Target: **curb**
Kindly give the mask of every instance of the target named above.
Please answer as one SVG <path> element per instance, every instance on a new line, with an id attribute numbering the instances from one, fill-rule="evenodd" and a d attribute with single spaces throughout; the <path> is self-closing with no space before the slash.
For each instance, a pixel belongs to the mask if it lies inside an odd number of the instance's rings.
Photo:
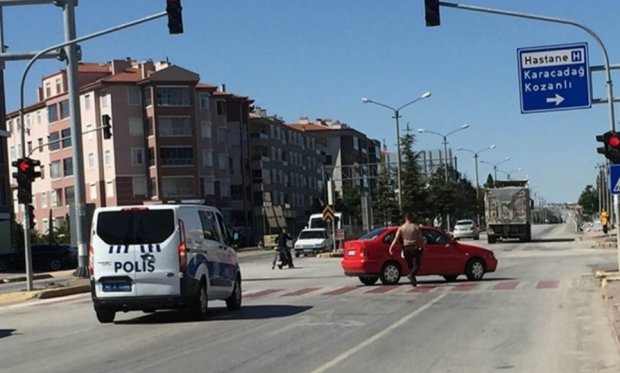
<path id="1" fill-rule="evenodd" d="M 0 279 L 0 283 L 24 282 L 27 280 L 26 276 L 19 276 L 21 277 L 4 278 Z M 37 280 L 53 278 L 53 276 L 49 274 L 44 274 L 40 275 L 35 275 L 33 276 L 33 280 Z"/>
<path id="2" fill-rule="evenodd" d="M 607 309 L 607 313 L 618 352 L 620 352 L 620 272 L 595 271 L 595 277 L 600 280 L 602 295 Z"/>
<path id="3" fill-rule="evenodd" d="M 42 299 L 46 299 L 65 296 L 70 295 L 83 293 L 90 292 L 90 284 L 85 284 L 83 285 L 78 285 L 70 286 L 62 288 L 54 289 L 49 289 L 38 292 L 37 298 Z"/>

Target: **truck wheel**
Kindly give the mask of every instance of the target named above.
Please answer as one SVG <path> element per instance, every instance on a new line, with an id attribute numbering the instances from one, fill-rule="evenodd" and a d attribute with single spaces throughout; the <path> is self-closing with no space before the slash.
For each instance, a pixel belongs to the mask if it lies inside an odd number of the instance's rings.
<path id="1" fill-rule="evenodd" d="M 496 243 L 496 237 L 493 235 L 488 235 L 487 238 L 487 240 L 489 244 L 493 244 Z"/>

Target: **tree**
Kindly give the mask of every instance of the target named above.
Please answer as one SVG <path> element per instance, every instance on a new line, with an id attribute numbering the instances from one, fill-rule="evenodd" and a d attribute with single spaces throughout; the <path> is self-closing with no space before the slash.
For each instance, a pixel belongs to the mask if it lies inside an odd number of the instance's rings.
<path id="1" fill-rule="evenodd" d="M 393 176 L 393 171 L 383 166 L 382 168 L 373 191 L 373 219 L 376 225 L 385 225 L 398 222 L 400 218 L 398 209 L 398 205 L 392 184 L 395 179 Z"/>
<path id="2" fill-rule="evenodd" d="M 448 166 L 448 183 L 445 182 L 445 169 L 441 167 L 432 175 L 429 182 L 428 195 L 428 201 L 432 215 L 441 215 L 450 214 L 454 219 L 469 218 L 475 218 L 477 211 L 479 207 L 476 201 L 476 193 L 475 188 L 469 180 L 452 167 Z"/>
<path id="3" fill-rule="evenodd" d="M 591 185 L 587 185 L 585 189 L 581 193 L 578 202 L 582 209 L 582 218 L 586 221 L 591 221 L 592 217 L 598 210 L 599 199 L 598 196 L 598 190 Z"/>
<path id="4" fill-rule="evenodd" d="M 408 133 L 401 138 L 401 154 L 402 158 L 401 167 L 401 185 L 402 189 L 401 193 L 402 205 L 401 217 L 406 212 L 411 212 L 417 215 L 420 222 L 425 217 L 431 217 L 427 200 L 426 184 L 423 178 L 418 161 L 418 155 L 414 152 L 413 147 L 415 140 L 414 135 Z"/>

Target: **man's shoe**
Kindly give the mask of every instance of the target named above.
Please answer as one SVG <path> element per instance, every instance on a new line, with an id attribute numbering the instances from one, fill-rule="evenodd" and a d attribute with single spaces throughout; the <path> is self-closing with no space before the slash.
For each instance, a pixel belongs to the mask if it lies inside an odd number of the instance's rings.
<path id="1" fill-rule="evenodd" d="M 281 271 L 282 268 L 282 264 L 279 264 L 278 267 Z"/>
<path id="2" fill-rule="evenodd" d="M 417 287 L 417 280 L 415 276 L 416 275 L 412 275 L 410 279 L 411 283 L 413 287 Z"/>
<path id="3" fill-rule="evenodd" d="M 275 268 L 275 264 L 273 265 L 272 266 L 272 270 L 276 269 Z"/>

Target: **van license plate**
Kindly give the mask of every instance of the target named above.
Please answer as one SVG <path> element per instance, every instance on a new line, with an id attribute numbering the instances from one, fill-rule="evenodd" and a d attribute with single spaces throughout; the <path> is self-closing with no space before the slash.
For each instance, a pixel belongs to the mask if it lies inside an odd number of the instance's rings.
<path id="1" fill-rule="evenodd" d="M 106 283 L 102 283 L 102 290 L 105 292 L 130 292 L 131 290 L 131 283 L 123 282 L 104 282 Z"/>

